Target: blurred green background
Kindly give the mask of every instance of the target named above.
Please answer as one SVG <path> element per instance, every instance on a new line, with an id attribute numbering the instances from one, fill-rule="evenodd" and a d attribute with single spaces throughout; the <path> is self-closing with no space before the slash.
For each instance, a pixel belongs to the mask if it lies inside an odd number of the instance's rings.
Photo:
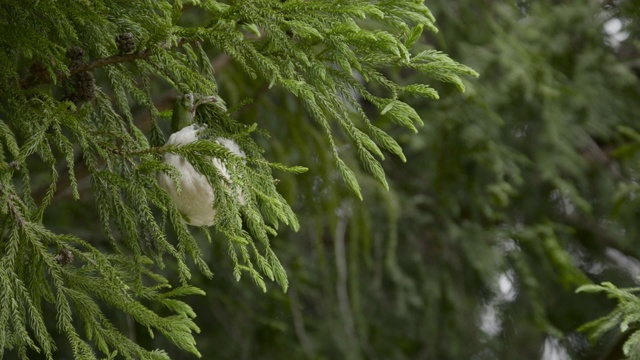
<path id="1" fill-rule="evenodd" d="M 548 1 L 427 0 L 441 32 L 425 34 L 413 50 L 438 49 L 481 73 L 480 79 L 466 79 L 466 93 L 406 71 L 384 70 L 402 83 L 435 82 L 441 101 L 404 99 L 416 108 L 426 124 L 416 136 L 396 127 L 382 116 L 377 123 L 400 140 L 408 160 L 405 164 L 390 155 L 384 163 L 391 191 L 385 191 L 361 169 L 359 176 L 365 200 L 360 202 L 342 185 L 321 131 L 294 96 L 245 76 L 238 65 L 211 49 L 221 95 L 231 107 L 250 97 L 254 102 L 243 106 L 233 115 L 246 124 L 256 123 L 272 135 L 258 138 L 268 160 L 310 167 L 304 175 L 277 173 L 278 187 L 300 217 L 301 229 L 297 234 L 285 228 L 271 243 L 289 273 L 290 287 L 287 293 L 272 285 L 265 295 L 247 279 L 236 283 L 224 241 L 216 243 L 207 260 L 216 274 L 213 280 L 195 277 L 194 284 L 206 291 L 208 296 L 188 299 L 198 316 L 198 347 L 205 359 L 582 359 L 599 360 L 620 359 L 625 334 L 611 333 L 593 343 L 577 328 L 609 312 L 616 303 L 600 295 L 574 293 L 579 285 L 609 281 L 619 286 L 634 286 L 640 271 L 639 163 L 640 135 L 640 4 L 636 1 Z M 80 218 L 92 223 L 93 199 L 84 197 L 82 202 L 65 202 L 62 194 L 48 211 L 49 227 L 76 234 L 80 230 L 68 228 Z M 145 347 L 166 346 L 175 360 L 195 358 L 164 343 L 162 338 L 149 339 L 146 329 L 123 317 L 118 322 Z M 341 156 L 355 169 L 361 167 L 347 140 L 341 144 Z M 175 95 L 158 88 L 157 106 L 170 110 Z M 196 7 L 184 15 L 184 21 L 202 22 Z M 147 115 L 141 108 L 137 116 L 142 130 Z"/>

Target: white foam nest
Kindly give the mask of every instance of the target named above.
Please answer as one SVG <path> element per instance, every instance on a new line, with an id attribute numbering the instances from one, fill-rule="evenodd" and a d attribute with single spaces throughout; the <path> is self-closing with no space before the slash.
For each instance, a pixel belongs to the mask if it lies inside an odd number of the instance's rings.
<path id="1" fill-rule="evenodd" d="M 179 155 L 166 153 L 164 157 L 164 162 L 173 166 L 180 172 L 179 192 L 172 178 L 163 172 L 158 175 L 159 185 L 165 189 L 174 201 L 178 209 L 186 218 L 188 224 L 196 226 L 212 226 L 214 222 L 216 211 L 213 206 L 215 193 L 205 176 L 197 172 L 189 162 Z M 192 125 L 184 128 L 170 136 L 167 145 L 185 145 L 198 140 L 198 128 Z M 233 140 L 218 137 L 215 141 L 237 155 L 243 157 L 247 156 Z M 211 157 L 211 161 L 221 175 L 230 182 L 230 176 L 225 165 L 220 159 Z M 238 199 L 241 204 L 245 203 L 244 197 L 239 189 L 237 189 Z"/>

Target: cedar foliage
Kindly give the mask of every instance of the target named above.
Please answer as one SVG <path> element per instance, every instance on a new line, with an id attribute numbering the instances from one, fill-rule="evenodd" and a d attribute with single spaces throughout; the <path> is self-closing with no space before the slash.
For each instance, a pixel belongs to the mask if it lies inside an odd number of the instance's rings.
<path id="1" fill-rule="evenodd" d="M 483 74 L 479 79 L 467 82 L 464 95 L 451 85 L 435 85 L 443 98 L 436 102 L 407 99 L 426 122 L 417 136 L 404 134 L 390 123 L 383 124 L 404 148 L 407 164 L 393 158 L 384 162 L 390 192 L 379 191 L 358 167 L 352 167 L 363 188 L 363 204 L 348 198 L 331 163 L 331 153 L 323 147 L 322 132 L 300 126 L 277 127 L 271 134 L 308 146 L 302 151 L 291 151 L 291 144 L 274 142 L 266 145 L 282 163 L 301 162 L 309 167 L 309 173 L 297 178 L 282 174 L 283 195 L 292 202 L 301 224 L 300 232 L 281 232 L 289 241 L 273 242 L 292 284 L 287 295 L 269 293 L 265 302 L 255 303 L 255 292 L 222 275 L 215 277 L 213 288 L 225 289 L 213 302 L 198 301 L 196 306 L 216 320 L 216 326 L 204 329 L 201 335 L 220 358 L 420 359 L 527 359 L 554 358 L 549 349 L 556 348 L 555 359 L 623 359 L 623 343 L 638 326 L 633 321 L 622 335 L 618 326 L 621 312 L 630 320 L 637 316 L 635 294 L 624 290 L 620 309 L 605 294 L 575 293 L 579 285 L 609 281 L 624 289 L 637 287 L 638 233 L 638 150 L 636 133 L 640 130 L 637 17 L 624 25 L 632 35 L 618 49 L 613 46 L 602 26 L 611 19 L 637 12 L 637 1 L 602 2 L 587 0 L 493 1 L 444 0 L 428 3 L 443 31 L 425 36 L 415 46 L 417 51 L 437 47 Z M 302 104 L 286 93 L 270 92 L 261 98 L 254 111 L 277 125 L 290 111 L 305 117 Z M 583 324 L 604 315 L 606 327 L 589 338 L 589 332 L 577 331 Z M 406 71 L 388 72 L 399 83 L 429 80 Z M 340 154 L 350 166 L 358 160 L 345 144 Z M 226 81 L 220 84 L 225 88 L 257 85 Z M 286 119 L 288 124 L 298 123 L 298 117 Z M 224 327 L 232 318 L 234 326 Z"/>
<path id="2" fill-rule="evenodd" d="M 193 264 L 205 278 L 213 276 L 203 237 L 214 243 L 226 240 L 231 269 L 236 280 L 247 274 L 264 292 L 267 278 L 287 290 L 288 278 L 270 243 L 280 224 L 299 229 L 297 217 L 275 186 L 272 170 L 302 173 L 305 168 L 269 162 L 253 136 L 267 133 L 260 125 L 236 121 L 231 110 L 209 105 L 198 110 L 196 122 L 207 126 L 210 136 L 183 147 L 165 147 L 164 129 L 172 114 L 155 107 L 154 98 L 165 91 L 218 95 L 219 84 L 210 61 L 227 56 L 251 79 L 258 79 L 274 89 L 295 95 L 317 126 L 339 177 L 351 192 L 362 199 L 361 189 L 353 170 L 357 164 L 346 165 L 337 143 L 348 139 L 362 167 L 386 188 L 387 184 L 381 164 L 383 150 L 406 160 L 396 140 L 372 121 L 379 116 L 414 132 L 422 119 L 401 97 L 412 96 L 435 99 L 438 92 L 424 83 L 400 85 L 381 70 L 396 67 L 420 72 L 431 79 L 452 83 L 460 90 L 465 90 L 459 76 L 477 73 L 430 48 L 414 55 L 409 51 L 424 29 L 435 32 L 434 17 L 420 0 L 359 1 L 178 1 L 49 1 L 3 1 L 0 5 L 0 44 L 5 50 L 0 57 L 0 245 L 2 249 L 0 272 L 0 347 L 26 359 L 39 352 L 47 359 L 55 358 L 61 334 L 76 359 L 114 358 L 167 359 L 164 349 L 148 350 L 123 333 L 114 319 L 134 320 L 152 336 L 159 333 L 176 347 L 199 356 L 193 334 L 199 331 L 193 310 L 182 298 L 205 293 L 190 283 Z M 156 184 L 155 175 L 164 171 L 176 179 L 179 174 L 161 161 L 164 153 L 180 154 L 207 178 L 216 192 L 216 228 L 195 230 L 186 225 L 168 195 Z M 68 191 L 74 201 L 93 199 L 95 208 L 86 208 L 98 221 L 66 224 L 74 233 L 61 231 L 64 227 L 49 221 L 53 203 Z M 241 207 L 234 192 L 207 159 L 212 155 L 228 163 L 231 176 L 248 200 Z M 247 154 L 246 163 L 210 139 L 220 136 L 235 140 Z M 149 114 L 143 125 L 133 115 L 142 109 Z M 55 311 L 55 318 L 44 316 L 45 311 Z M 248 99 L 238 99 L 236 109 Z"/>

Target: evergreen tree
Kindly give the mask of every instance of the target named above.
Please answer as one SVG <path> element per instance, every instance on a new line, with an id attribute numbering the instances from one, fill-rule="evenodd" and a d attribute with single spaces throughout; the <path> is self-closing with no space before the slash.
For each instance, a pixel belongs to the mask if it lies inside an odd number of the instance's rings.
<path id="1" fill-rule="evenodd" d="M 304 163 L 310 170 L 301 176 L 281 174 L 279 188 L 295 209 L 301 224 L 300 232 L 283 231 L 274 247 L 289 275 L 290 290 L 285 294 L 270 292 L 266 302 L 255 302 L 257 292 L 218 272 L 210 288 L 220 290 L 213 303 L 198 297 L 194 306 L 215 319 L 215 326 L 203 330 L 199 342 L 224 359 L 320 358 L 325 359 L 617 359 L 638 357 L 631 336 L 637 326 L 638 302 L 635 294 L 638 254 L 637 187 L 638 157 L 635 133 L 639 130 L 638 33 L 637 1 L 496 1 L 446 0 L 429 3 L 442 32 L 427 35 L 414 45 L 417 51 L 436 47 L 478 71 L 481 77 L 464 82 L 468 90 L 461 95 L 452 85 L 435 85 L 443 98 L 436 102 L 406 99 L 426 122 L 417 136 L 405 134 L 390 121 L 380 125 L 397 139 L 404 150 L 407 164 L 392 158 L 384 162 L 390 192 L 372 185 L 365 173 L 352 166 L 362 186 L 364 202 L 351 200 L 332 165 L 331 154 L 322 144 L 322 132 L 293 118 L 288 126 L 275 126 L 291 112 L 305 118 L 304 105 L 291 95 L 272 91 L 262 94 L 246 116 L 262 116 L 273 124 L 273 137 L 291 139 L 291 143 L 264 142 L 260 143 L 282 163 Z M 401 84 L 427 80 L 412 71 L 389 69 L 384 73 Z M 617 45 L 606 29 L 618 19 L 629 36 Z M 225 92 L 245 86 L 258 88 L 260 84 L 237 80 L 220 82 Z M 358 158 L 345 146 L 340 153 L 351 166 Z M 289 144 L 307 144 L 312 150 L 296 151 L 303 147 Z M 586 294 L 590 290 L 608 291 L 608 294 Z M 603 316 L 601 321 L 582 327 Z"/>
<path id="2" fill-rule="evenodd" d="M 301 173 L 316 160 L 324 165 L 326 189 L 309 177 L 299 183 L 306 192 L 323 191 L 305 203 L 324 207 L 340 199 L 340 215 L 331 228 L 335 233 L 340 305 L 348 340 L 355 340 L 359 333 L 348 298 L 345 238 L 350 201 L 363 198 L 361 169 L 386 188 L 388 184 L 381 163 L 386 152 L 406 161 L 399 143 L 383 127 L 390 122 L 415 132 L 422 119 L 407 102 L 409 97 L 438 99 L 438 92 L 423 81 L 405 84 L 393 77 L 399 68 L 465 89 L 459 76 L 477 74 L 430 46 L 413 53 L 410 47 L 420 39 L 423 29 L 436 32 L 433 15 L 419 0 L 359 1 L 256 0 L 252 1 L 4 1 L 0 3 L 0 43 L 5 51 L 0 56 L 0 263 L 0 353 L 10 358 L 60 358 L 69 355 L 79 359 L 111 358 L 166 359 L 175 348 L 197 355 L 226 351 L 197 344 L 194 337 L 204 323 L 193 319 L 203 310 L 188 304 L 194 294 L 210 301 L 225 287 L 214 288 L 205 295 L 199 277 L 212 278 L 212 266 L 221 274 L 231 274 L 236 281 L 246 274 L 265 292 L 268 278 L 286 291 L 290 281 L 271 242 L 284 224 L 294 230 L 301 228 L 289 203 L 295 200 L 291 175 Z M 187 224 L 201 224 L 175 200 L 186 193 L 184 163 L 193 168 L 192 177 L 202 177 L 215 213 L 214 227 L 197 229 Z M 194 132 L 189 141 L 167 141 L 172 116 L 174 132 L 190 127 Z M 250 105 L 264 94 L 282 101 Z M 342 353 L 358 357 L 358 348 L 343 347 Z M 273 161 L 286 149 L 286 165 Z M 292 245 L 283 238 L 277 248 L 284 251 Z M 395 280 L 402 280 L 398 268 L 389 268 Z M 319 225 L 304 231 L 320 236 Z M 284 183 L 280 192 L 275 185 L 280 177 Z M 316 348 L 303 346 L 309 356 Z M 278 321 L 263 313 L 265 321 Z"/>

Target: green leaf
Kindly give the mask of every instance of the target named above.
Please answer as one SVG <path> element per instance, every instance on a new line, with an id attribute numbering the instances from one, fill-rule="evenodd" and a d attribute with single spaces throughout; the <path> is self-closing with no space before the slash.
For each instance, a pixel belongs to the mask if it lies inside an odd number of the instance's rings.
<path id="1" fill-rule="evenodd" d="M 404 154 L 400 145 L 392 137 L 382 130 L 372 125 L 368 127 L 368 128 L 374 140 L 379 144 L 385 149 L 393 154 L 397 156 L 404 162 L 408 161 L 407 160 Z"/>
<path id="2" fill-rule="evenodd" d="M 348 168 L 344 162 L 340 159 L 336 157 L 336 165 L 341 175 L 343 180 L 347 187 L 349 189 L 361 200 L 363 200 L 360 187 L 355 175 L 352 170 Z"/>
<path id="3" fill-rule="evenodd" d="M 405 45 L 408 49 L 410 47 L 417 42 L 420 38 L 422 34 L 424 28 L 423 24 L 418 24 L 410 30 L 410 31 L 407 35 L 405 41 Z"/>
<path id="4" fill-rule="evenodd" d="M 391 110 L 392 110 L 395 104 L 395 101 L 391 101 L 382 109 L 381 114 L 382 115 L 384 115 Z"/>

